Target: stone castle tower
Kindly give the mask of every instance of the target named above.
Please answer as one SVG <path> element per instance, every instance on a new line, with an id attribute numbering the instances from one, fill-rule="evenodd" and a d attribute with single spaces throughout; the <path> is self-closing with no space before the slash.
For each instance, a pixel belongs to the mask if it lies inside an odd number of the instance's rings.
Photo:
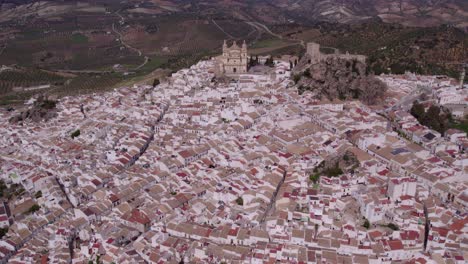
<path id="1" fill-rule="evenodd" d="M 318 62 L 322 60 L 321 59 L 320 45 L 316 43 L 310 42 L 311 43 L 307 43 L 307 54 L 312 58 L 310 59 L 314 62 Z"/>
<path id="2" fill-rule="evenodd" d="M 219 73 L 227 75 L 234 75 L 239 74 L 246 73 L 248 69 L 248 64 L 247 45 L 245 40 L 240 48 L 235 42 L 235 40 L 230 48 L 227 44 L 225 40 L 222 48 L 223 54 L 218 58 L 219 64 Z"/>

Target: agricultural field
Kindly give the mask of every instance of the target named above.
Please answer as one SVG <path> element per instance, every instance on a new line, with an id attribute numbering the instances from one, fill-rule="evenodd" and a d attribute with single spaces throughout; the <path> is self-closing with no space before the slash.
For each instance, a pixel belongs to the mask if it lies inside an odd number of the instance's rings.
<path id="1" fill-rule="evenodd" d="M 250 47 L 250 53 L 254 55 L 280 55 L 280 53 L 285 54 L 297 54 L 297 52 L 290 52 L 293 50 L 301 49 L 301 45 L 296 41 L 288 41 L 280 39 L 266 38 L 268 39 L 262 39 L 260 40 Z"/>
<path id="2" fill-rule="evenodd" d="M 335 48 L 343 52 L 349 52 L 355 54 L 363 54 L 368 56 L 368 63 L 371 71 L 377 74 L 384 73 L 402 73 L 406 70 L 422 74 L 442 74 L 457 78 L 460 71 L 460 63 L 468 61 L 468 36 L 463 30 L 450 26 L 444 26 L 421 28 L 384 23 L 376 19 L 357 24 L 340 24 L 324 22 L 316 22 L 307 26 L 295 24 L 283 25 L 277 25 L 273 29 L 282 34 L 284 38 L 294 39 L 305 43 L 313 41 L 321 44 L 323 53 L 333 53 Z"/>
<path id="3" fill-rule="evenodd" d="M 0 72 L 0 94 L 6 94 L 13 91 L 13 88 L 18 87 L 30 87 L 49 84 L 56 85 L 61 85 L 65 82 L 65 77 L 59 75 L 36 69 L 31 70 L 27 69 L 16 68 L 9 70 L 4 70 Z"/>
<path id="4" fill-rule="evenodd" d="M 457 28 L 440 26 L 428 28 L 418 28 L 384 23 L 378 17 L 358 23 L 342 24 L 326 19 L 322 21 L 301 15 L 315 5 L 304 1 L 203 1 L 155 0 L 125 1 L 95 0 L 68 1 L 50 0 L 45 2 L 5 0 L 0 13 L 0 65 L 27 69 L 25 73 L 10 76 L 0 75 L 0 95 L 9 96 L 13 87 L 40 84 L 52 84 L 51 92 L 63 94 L 80 90 L 93 91 L 141 79 L 159 69 L 163 68 L 170 72 L 188 66 L 202 58 L 208 58 L 220 53 L 223 40 L 247 41 L 250 54 L 259 55 L 304 54 L 305 43 L 312 41 L 320 43 L 324 48 L 323 52 L 334 52 L 329 47 L 337 48 L 344 52 L 367 54 L 372 69 L 377 73 L 407 69 L 422 73 L 440 73 L 456 76 L 458 62 L 467 60 L 467 33 Z M 360 9 L 352 17 L 357 18 L 367 11 Z M 74 77 L 62 77 L 63 72 L 75 74 Z"/>

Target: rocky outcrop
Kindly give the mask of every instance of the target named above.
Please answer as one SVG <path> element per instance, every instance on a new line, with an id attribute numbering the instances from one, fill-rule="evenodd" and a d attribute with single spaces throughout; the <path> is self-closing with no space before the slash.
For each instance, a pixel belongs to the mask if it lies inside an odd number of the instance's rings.
<path id="1" fill-rule="evenodd" d="M 309 64 L 302 68 L 302 71 L 295 74 L 294 78 L 300 94 L 306 91 L 312 92 L 317 99 L 327 99 L 331 100 L 338 99 L 342 100 L 353 99 L 358 99 L 367 104 L 376 104 L 382 97 L 387 89 L 386 85 L 374 76 L 368 73 L 365 64 L 356 60 L 347 60 L 339 58 L 329 58 L 316 64 Z"/>
<path id="2" fill-rule="evenodd" d="M 34 122 L 47 121 L 57 116 L 56 102 L 43 97 L 44 96 L 40 96 L 34 103 L 32 107 L 11 118 L 9 122 L 15 123 L 30 120 Z"/>

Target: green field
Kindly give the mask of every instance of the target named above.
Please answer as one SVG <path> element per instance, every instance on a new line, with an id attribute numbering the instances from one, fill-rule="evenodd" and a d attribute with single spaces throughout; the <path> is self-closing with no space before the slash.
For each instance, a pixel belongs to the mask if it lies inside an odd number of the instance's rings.
<path id="1" fill-rule="evenodd" d="M 257 42 L 253 45 L 248 48 L 254 49 L 265 48 L 270 48 L 284 45 L 289 43 L 279 39 L 265 39 Z"/>
<path id="2" fill-rule="evenodd" d="M 451 128 L 453 128 L 461 130 L 465 132 L 466 133 L 468 133 L 468 120 L 465 121 L 460 123 L 455 124 L 451 124 Z"/>
<path id="3" fill-rule="evenodd" d="M 80 33 L 76 33 L 71 36 L 72 43 L 73 42 L 75 44 L 84 44 L 88 43 L 88 38 L 87 36 Z"/>

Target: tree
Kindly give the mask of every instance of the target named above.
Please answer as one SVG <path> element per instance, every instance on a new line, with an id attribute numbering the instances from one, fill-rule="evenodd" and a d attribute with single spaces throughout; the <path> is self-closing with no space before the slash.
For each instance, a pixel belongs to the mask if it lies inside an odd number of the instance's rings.
<path id="1" fill-rule="evenodd" d="M 344 162 L 345 161 L 349 161 L 350 158 L 349 157 L 346 152 L 344 156 L 343 157 Z"/>
<path id="2" fill-rule="evenodd" d="M 399 63 L 394 63 L 390 65 L 391 71 L 394 74 L 404 74 L 405 72 L 405 67 Z"/>
<path id="3" fill-rule="evenodd" d="M 369 229 L 370 228 L 370 224 L 369 220 L 365 219 L 363 226 L 364 228 Z"/>
<path id="4" fill-rule="evenodd" d="M 242 197 L 239 197 L 236 199 L 236 203 L 241 206 L 243 206 L 243 204 L 244 202 Z"/>
<path id="5" fill-rule="evenodd" d="M 297 74 L 293 76 L 293 80 L 296 85 L 300 80 L 301 78 L 301 76 Z"/>
<path id="6" fill-rule="evenodd" d="M 332 167 L 328 168 L 323 172 L 329 177 L 335 177 L 339 176 L 343 174 L 343 170 L 339 167 L 339 162 L 335 162 L 337 163 Z"/>
<path id="7" fill-rule="evenodd" d="M 396 224 L 392 223 L 390 223 L 386 226 L 389 228 L 396 231 L 400 229 L 399 228 Z"/>
<path id="8" fill-rule="evenodd" d="M 320 178 L 320 173 L 314 173 L 316 174 L 311 174 L 309 177 L 309 178 L 314 184 L 318 182 Z"/>
<path id="9" fill-rule="evenodd" d="M 0 228 L 0 239 L 4 237 L 7 233 L 9 229 L 8 227 L 4 228 Z"/>
<path id="10" fill-rule="evenodd" d="M 265 62 L 265 66 L 273 67 L 275 65 L 274 62 L 273 58 L 272 57 L 268 57 L 270 58 L 267 58 Z"/>
<path id="11" fill-rule="evenodd" d="M 40 208 L 41 207 L 37 204 L 32 205 L 28 210 L 27 213 L 33 213 L 39 210 Z"/>
<path id="12" fill-rule="evenodd" d="M 160 84 L 160 80 L 157 78 L 155 78 L 153 82 L 153 88 Z"/>
<path id="13" fill-rule="evenodd" d="M 412 106 L 410 112 L 415 118 L 419 120 L 425 116 L 425 111 L 424 106 L 416 101 L 415 101 Z"/>
<path id="14" fill-rule="evenodd" d="M 81 133 L 79 129 L 75 130 L 71 135 L 71 138 L 74 139 L 76 137 L 80 136 Z"/>
<path id="15" fill-rule="evenodd" d="M 6 185 L 3 180 L 0 180 L 0 197 L 3 197 L 5 190 L 9 190 L 8 189 Z"/>
<path id="16" fill-rule="evenodd" d="M 35 193 L 35 198 L 37 199 L 42 197 L 42 193 L 43 192 L 39 191 Z"/>
<path id="17" fill-rule="evenodd" d="M 422 119 L 422 124 L 431 128 L 435 130 L 440 132 L 442 129 L 440 117 L 440 108 L 434 105 L 432 105 Z"/>

